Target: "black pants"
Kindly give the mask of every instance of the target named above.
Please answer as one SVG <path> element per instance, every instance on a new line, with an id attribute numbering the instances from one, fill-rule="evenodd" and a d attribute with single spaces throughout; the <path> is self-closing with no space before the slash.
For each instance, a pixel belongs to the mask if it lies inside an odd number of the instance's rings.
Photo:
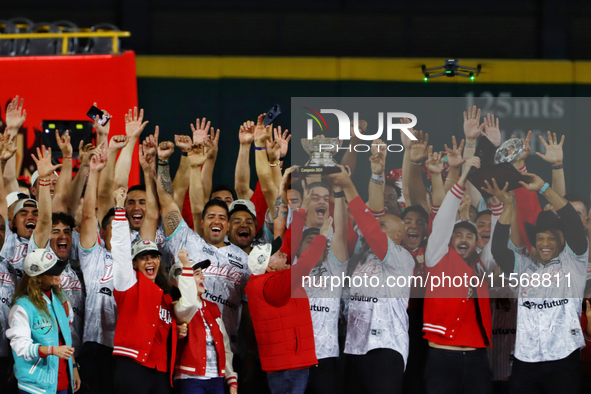
<path id="1" fill-rule="evenodd" d="M 465 351 L 447 350 L 429 347 L 429 350 L 425 372 L 425 382 L 427 394 L 492 394 L 492 373 L 490 367 L 486 349 L 478 349 L 470 351 Z"/>
<path id="2" fill-rule="evenodd" d="M 0 392 L 8 394 L 15 394 L 19 392 L 17 385 L 17 381 L 13 373 L 13 369 L 14 361 L 12 355 L 6 357 L 0 357 Z"/>
<path id="3" fill-rule="evenodd" d="M 305 393 L 308 394 L 333 394 L 335 387 L 335 380 L 338 357 L 333 357 L 331 358 L 326 358 L 318 360 L 318 366 L 310 366 L 309 373 L 308 382 Z"/>
<path id="4" fill-rule="evenodd" d="M 169 374 L 164 372 L 160 372 L 154 369 L 145 367 L 136 362 L 130 358 L 126 357 L 117 357 L 115 363 L 114 388 L 114 393 L 121 394 L 166 394 L 170 393 L 170 388 Z"/>
<path id="5" fill-rule="evenodd" d="M 427 340 L 423 338 L 422 330 L 423 324 L 423 316 L 422 299 L 413 299 L 414 304 L 419 304 L 413 308 L 408 310 L 409 320 L 409 354 L 403 380 L 403 392 L 406 394 L 425 394 L 425 389 L 424 376 L 429 346 Z"/>
<path id="6" fill-rule="evenodd" d="M 541 393 L 580 393 L 581 373 L 580 350 L 576 350 L 564 359 L 553 361 L 528 363 L 517 360 L 513 361 L 511 380 L 511 392 L 520 394 Z"/>
<path id="7" fill-rule="evenodd" d="M 401 354 L 391 349 L 380 348 L 372 350 L 364 355 L 352 355 L 346 354 L 345 393 L 357 394 L 364 393 L 378 394 L 383 393 L 394 394 L 401 393 L 403 373 L 404 371 L 404 361 Z"/>
<path id="8" fill-rule="evenodd" d="M 238 356 L 233 357 L 233 366 L 235 371 L 238 375 L 238 382 L 239 392 L 243 394 L 270 394 L 270 392 L 267 380 L 267 374 L 262 370 L 260 360 L 259 358 L 252 355 L 248 355 L 247 358 L 243 359 Z M 225 392 L 229 394 L 229 388 L 225 384 Z"/>
<path id="9" fill-rule="evenodd" d="M 115 369 L 115 360 L 112 354 L 113 349 L 95 342 L 87 342 L 83 345 L 80 357 L 76 360 L 80 365 L 80 370 L 79 372 L 82 384 L 80 389 L 76 394 L 94 394 L 111 393 L 114 391 L 113 386 L 113 380 Z"/>

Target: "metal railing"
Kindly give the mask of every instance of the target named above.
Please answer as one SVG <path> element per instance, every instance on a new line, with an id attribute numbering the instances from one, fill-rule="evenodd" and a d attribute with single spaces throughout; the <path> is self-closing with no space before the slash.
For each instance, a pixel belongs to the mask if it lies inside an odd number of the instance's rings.
<path id="1" fill-rule="evenodd" d="M 122 37 L 130 37 L 130 32 L 126 31 L 107 31 L 103 32 L 74 32 L 52 33 L 20 33 L 0 34 L 0 40 L 25 39 L 41 39 L 62 38 L 62 45 L 61 52 L 64 56 L 68 54 L 68 38 L 112 38 L 113 42 L 113 53 L 119 53 L 119 43 L 118 39 Z"/>

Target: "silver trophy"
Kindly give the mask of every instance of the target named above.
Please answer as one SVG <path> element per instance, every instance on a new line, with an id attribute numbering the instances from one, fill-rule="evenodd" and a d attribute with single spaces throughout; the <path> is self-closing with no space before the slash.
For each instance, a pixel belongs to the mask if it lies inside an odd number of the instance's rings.
<path id="1" fill-rule="evenodd" d="M 485 197 L 489 197 L 488 193 L 484 192 L 481 188 L 486 186 L 485 182 L 486 180 L 491 186 L 493 177 L 500 188 L 504 187 L 506 182 L 509 182 L 508 192 L 521 187 L 519 181 L 525 180 L 522 175 L 512 164 L 518 160 L 525 148 L 523 141 L 517 138 L 513 138 L 506 141 L 497 148 L 485 137 L 481 137 L 476 148 L 475 155 L 479 157 L 481 161 L 481 168 L 472 168 L 469 172 L 468 179 Z"/>
<path id="2" fill-rule="evenodd" d="M 341 144 L 341 140 L 337 138 L 328 138 L 321 136 L 319 136 L 312 139 L 302 138 L 301 143 L 304 149 L 310 158 L 303 167 L 299 169 L 300 173 L 311 174 L 326 174 L 335 173 L 340 171 L 337 166 L 337 162 L 333 158 Z"/>

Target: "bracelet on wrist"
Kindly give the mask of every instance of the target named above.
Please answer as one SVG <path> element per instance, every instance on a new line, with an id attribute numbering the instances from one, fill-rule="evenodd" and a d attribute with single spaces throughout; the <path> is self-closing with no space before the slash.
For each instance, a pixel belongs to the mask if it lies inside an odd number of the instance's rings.
<path id="1" fill-rule="evenodd" d="M 157 160 L 158 165 L 162 165 L 164 166 L 169 165 L 169 161 L 168 160 L 164 160 L 158 159 L 158 162 Z"/>
<path id="2" fill-rule="evenodd" d="M 74 157 L 69 157 L 66 156 L 62 157 L 62 160 L 70 159 L 71 161 L 73 158 Z"/>
<path id="3" fill-rule="evenodd" d="M 253 146 L 253 149 L 256 150 L 266 150 L 266 147 L 261 147 Z"/>
<path id="4" fill-rule="evenodd" d="M 562 164 L 553 165 L 552 168 L 553 170 L 557 170 L 565 168 L 563 167 L 565 166 L 561 163 Z"/>
<path id="5" fill-rule="evenodd" d="M 269 163 L 270 167 L 275 167 L 279 165 L 281 163 L 279 162 L 273 164 Z"/>
<path id="6" fill-rule="evenodd" d="M 53 355 L 53 346 L 48 346 L 48 355 Z"/>
<path id="7" fill-rule="evenodd" d="M 543 194 L 548 189 L 549 185 L 550 184 L 546 183 L 540 188 L 539 193 L 539 194 Z"/>
<path id="8" fill-rule="evenodd" d="M 423 162 L 412 162 L 411 160 L 410 164 L 417 166 L 423 166 Z"/>
<path id="9" fill-rule="evenodd" d="M 335 198 L 341 198 L 345 197 L 345 192 L 343 191 L 335 191 L 333 194 Z"/>
<path id="10" fill-rule="evenodd" d="M 182 151 L 181 152 L 181 156 L 183 156 L 187 157 L 188 156 L 188 152 Z"/>
<path id="11" fill-rule="evenodd" d="M 384 176 L 382 175 L 372 174 L 371 181 L 379 185 L 383 185 L 384 183 Z"/>

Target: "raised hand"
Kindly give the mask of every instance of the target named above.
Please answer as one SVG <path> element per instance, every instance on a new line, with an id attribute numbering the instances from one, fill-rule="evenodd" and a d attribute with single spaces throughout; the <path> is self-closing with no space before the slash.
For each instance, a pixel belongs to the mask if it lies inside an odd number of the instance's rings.
<path id="1" fill-rule="evenodd" d="M 386 147 L 381 139 L 377 139 L 372 142 L 371 151 L 372 154 L 369 159 L 371 163 L 371 168 L 372 174 L 379 175 L 383 174 L 385 170 L 386 158 Z"/>
<path id="2" fill-rule="evenodd" d="M 428 157 L 424 164 L 428 171 L 433 175 L 437 175 L 442 173 L 444 165 L 443 157 L 443 153 L 439 153 L 437 152 L 433 153 L 433 146 L 428 146 Z"/>
<path id="3" fill-rule="evenodd" d="M 270 164 L 276 164 L 280 161 L 281 153 L 281 147 L 279 142 L 277 141 L 267 140 L 266 142 L 266 146 L 268 158 Z"/>
<path id="4" fill-rule="evenodd" d="M 468 108 L 468 114 L 465 110 L 463 113 L 464 119 L 463 129 L 464 127 L 464 133 L 467 141 L 475 142 L 482 131 L 485 123 L 480 124 L 481 110 L 475 106 Z"/>
<path id="5" fill-rule="evenodd" d="M 519 181 L 520 184 L 528 190 L 538 192 L 543 187 L 545 183 L 544 180 L 535 174 L 531 173 L 527 172 L 529 173 L 522 173 L 522 176 L 527 178 L 527 182 L 521 181 Z"/>
<path id="6" fill-rule="evenodd" d="M 189 257 L 189 255 L 187 251 L 183 249 L 180 249 L 178 253 L 178 257 L 180 261 L 183 265 L 185 267 L 191 267 L 191 263 Z"/>
<path id="7" fill-rule="evenodd" d="M 521 162 L 525 160 L 528 156 L 531 150 L 530 141 L 532 133 L 531 129 L 527 134 L 525 139 L 521 138 L 521 139 L 524 143 L 524 150 L 520 156 L 517 160 L 517 162 Z M 511 138 L 515 138 L 512 134 Z"/>
<path id="8" fill-rule="evenodd" d="M 95 171 L 100 172 L 106 165 L 108 156 L 107 155 L 107 149 L 104 149 L 104 143 L 102 143 L 91 153 L 90 164 L 90 171 Z"/>
<path id="9" fill-rule="evenodd" d="M 24 99 L 20 99 L 20 103 L 18 94 L 8 105 L 6 109 L 6 119 L 7 129 L 13 130 L 13 132 L 17 132 L 24 123 L 26 119 L 27 114 L 23 107 Z"/>
<path id="10" fill-rule="evenodd" d="M 492 195 L 498 199 L 502 204 L 507 205 L 512 204 L 512 196 L 507 190 L 509 186 L 509 182 L 505 182 L 504 187 L 501 189 L 498 185 L 495 179 L 493 177 L 492 181 L 492 185 L 486 180 L 484 181 L 486 186 L 481 188 L 484 191 Z"/>
<path id="11" fill-rule="evenodd" d="M 209 138 L 209 142 L 208 146 L 206 150 L 208 154 L 208 159 L 215 159 L 217 156 L 219 142 L 220 130 L 218 128 L 214 135 L 214 128 L 211 128 L 210 133 L 208 137 Z"/>
<path id="12" fill-rule="evenodd" d="M 464 194 L 460 203 L 459 209 L 458 210 L 460 213 L 460 217 L 461 219 L 468 218 L 468 220 L 470 216 L 469 214 L 471 202 L 471 198 L 469 194 Z"/>
<path id="13" fill-rule="evenodd" d="M 16 143 L 16 134 L 10 134 L 7 129 L 4 134 L 0 134 L 0 152 L 1 160 L 5 162 L 12 158 L 16 152 L 17 148 Z"/>
<path id="14" fill-rule="evenodd" d="M 338 165 L 341 170 L 340 172 L 331 174 L 327 176 L 333 185 L 340 187 L 344 189 L 347 185 L 351 184 L 350 169 L 344 166 Z"/>
<path id="15" fill-rule="evenodd" d="M 158 159 L 162 161 L 166 161 L 171 156 L 174 151 L 174 146 L 173 142 L 169 141 L 162 141 L 158 146 Z"/>
<path id="16" fill-rule="evenodd" d="M 480 168 L 481 163 L 480 162 L 480 158 L 476 156 L 474 156 L 466 160 L 467 171 L 473 167 L 476 168 Z"/>
<path id="17" fill-rule="evenodd" d="M 494 117 L 494 115 L 489 113 L 484 120 L 484 132 L 481 131 L 481 134 L 489 139 L 494 146 L 499 146 L 501 143 L 501 135 L 499 125 L 499 119 Z"/>
<path id="18" fill-rule="evenodd" d="M 37 148 L 37 156 L 31 154 L 32 157 L 36 164 L 37 170 L 39 174 L 40 179 L 44 178 L 51 175 L 55 171 L 61 167 L 61 164 L 53 165 L 51 162 L 51 148 L 47 148 L 42 145 L 41 149 Z"/>
<path id="19" fill-rule="evenodd" d="M 97 115 L 94 120 L 94 127 L 97 132 L 98 135 L 108 136 L 109 134 L 111 122 L 110 121 L 105 124 L 106 125 L 101 125 L 99 122 L 99 118 Z M 103 118 L 105 117 L 112 118 L 112 117 L 106 110 L 102 110 L 103 114 Z M 93 105 L 98 108 L 98 106 L 96 102 L 94 102 Z"/>
<path id="20" fill-rule="evenodd" d="M 447 160 L 450 168 L 459 168 L 463 165 L 466 160 L 462 158 L 462 153 L 464 146 L 464 142 L 463 138 L 458 148 L 457 142 L 455 136 L 452 136 L 452 146 L 451 150 L 446 144 L 444 146 L 446 150 L 447 154 Z"/>
<path id="21" fill-rule="evenodd" d="M 545 161 L 553 165 L 558 165 L 563 163 L 563 145 L 565 137 L 564 134 L 561 138 L 559 142 L 556 134 L 549 131 L 547 132 L 548 140 L 548 144 L 540 134 L 539 138 L 545 148 L 545 154 L 542 154 L 536 151 L 536 154 Z"/>
<path id="22" fill-rule="evenodd" d="M 300 166 L 295 165 L 286 169 L 283 175 L 280 187 L 283 191 L 287 192 L 287 190 L 291 188 L 292 180 L 292 173 L 297 170 Z"/>
<path id="23" fill-rule="evenodd" d="M 130 138 L 138 138 L 141 134 L 145 127 L 148 123 L 148 121 L 143 122 L 144 110 L 140 108 L 139 115 L 137 107 L 134 107 L 132 112 L 131 108 L 125 116 L 126 131 L 126 135 Z"/>
<path id="24" fill-rule="evenodd" d="M 68 157 L 70 158 L 72 157 L 73 149 L 71 145 L 70 139 L 69 130 L 65 130 L 67 131 L 61 136 L 60 137 L 59 132 L 60 131 L 56 130 L 56 139 L 58 146 L 61 151 L 64 158 Z"/>
<path id="25" fill-rule="evenodd" d="M 156 178 L 156 164 L 155 155 L 156 149 L 152 149 L 144 144 L 140 144 L 138 149 L 139 155 L 139 161 L 143 171 L 146 172 L 151 172 Z"/>
<path id="26" fill-rule="evenodd" d="M 258 115 L 257 122 L 254 132 L 254 136 L 255 144 L 259 147 L 264 147 L 267 141 L 272 139 L 272 127 L 271 125 L 264 127 L 264 118 L 266 113 Z"/>
<path id="27" fill-rule="evenodd" d="M 282 131 L 281 126 L 277 126 L 279 127 L 273 129 L 274 137 L 275 141 L 279 142 L 281 156 L 279 157 L 283 157 L 287 154 L 289 146 L 289 140 L 290 142 L 292 136 L 287 134 L 290 132 L 286 129 L 282 134 Z"/>
<path id="28" fill-rule="evenodd" d="M 80 166 L 89 166 L 90 162 L 91 155 L 92 155 L 95 148 L 91 143 L 84 145 L 84 141 L 82 139 L 79 144 L 79 150 L 78 150 L 80 162 Z"/>
<path id="29" fill-rule="evenodd" d="M 254 137 L 255 123 L 252 121 L 246 121 L 240 126 L 239 133 L 239 140 L 241 145 L 249 145 L 254 141 Z"/>
<path id="30" fill-rule="evenodd" d="M 402 143 L 405 149 L 410 149 L 411 145 L 413 141 L 401 130 L 400 132 L 401 138 Z M 402 118 L 400 123 L 403 124 L 409 124 L 412 122 L 407 118 Z M 417 133 L 414 129 L 410 128 L 409 129 L 409 130 L 412 134 L 416 136 L 418 134 Z"/>
<path id="31" fill-rule="evenodd" d="M 361 120 L 361 118 L 358 122 L 358 133 L 362 134 L 366 134 L 365 133 L 367 129 L 367 123 L 365 120 Z M 355 134 L 353 126 L 353 121 L 351 121 L 350 132 L 351 138 L 354 139 L 358 139 L 357 134 Z"/>
<path id="32" fill-rule="evenodd" d="M 206 145 L 210 143 L 208 142 L 205 144 L 193 144 L 188 152 L 188 156 L 190 167 L 194 168 L 199 167 L 203 165 L 207 159 Z"/>
<path id="33" fill-rule="evenodd" d="M 113 191 L 112 195 L 116 202 L 116 206 L 119 207 L 124 207 L 125 205 L 125 201 L 127 193 L 126 189 L 122 187 L 121 187 L 114 191 Z"/>
<path id="34" fill-rule="evenodd" d="M 204 117 L 201 121 L 197 118 L 194 126 L 193 124 L 190 125 L 193 135 L 193 143 L 199 144 L 203 144 L 208 138 L 208 133 L 210 126 L 211 122 Z"/>
<path id="35" fill-rule="evenodd" d="M 332 228 L 333 218 L 330 216 L 328 216 L 325 220 L 320 230 L 320 235 L 322 235 L 328 238 L 329 235 Z"/>
<path id="36" fill-rule="evenodd" d="M 113 150 L 118 151 L 122 149 L 127 145 L 129 141 L 129 137 L 128 137 L 124 135 L 117 135 L 112 137 L 110 142 L 109 145 L 109 149 Z"/>
<path id="37" fill-rule="evenodd" d="M 427 158 L 428 154 L 428 143 L 429 137 L 428 133 L 423 134 L 423 131 L 418 131 L 417 140 L 411 142 L 410 153 L 410 161 L 416 163 L 421 163 Z"/>
<path id="38" fill-rule="evenodd" d="M 191 138 L 191 137 L 184 135 L 175 135 L 174 138 L 175 145 L 180 148 L 181 151 L 185 153 L 189 151 L 191 147 L 193 142 Z"/>

